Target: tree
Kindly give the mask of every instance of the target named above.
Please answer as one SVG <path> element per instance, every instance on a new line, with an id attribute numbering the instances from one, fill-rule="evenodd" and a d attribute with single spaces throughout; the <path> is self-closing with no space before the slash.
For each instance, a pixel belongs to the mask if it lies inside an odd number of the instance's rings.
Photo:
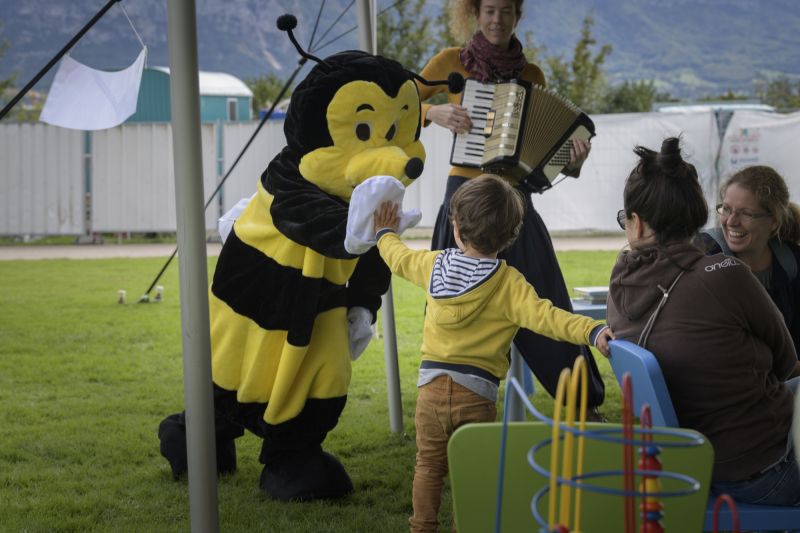
<path id="1" fill-rule="evenodd" d="M 10 92 L 14 88 L 16 76 L 13 74 L 5 79 L 0 79 L 0 102 L 6 102 L 6 92 Z M 0 60 L 4 56 L 6 51 L 10 45 L 9 41 L 3 38 L 0 42 Z M 3 23 L 0 21 L 0 34 L 2 34 L 3 28 Z"/>
<path id="2" fill-rule="evenodd" d="M 461 43 L 450 33 L 450 10 L 445 7 L 439 10 L 439 13 L 434 22 L 435 33 L 436 37 L 434 39 L 434 48 L 440 50 L 449 47 L 461 46 Z"/>
<path id="3" fill-rule="evenodd" d="M 608 89 L 605 96 L 601 112 L 606 113 L 641 112 L 649 112 L 652 108 L 653 104 L 656 100 L 657 96 L 654 81 L 630 81 L 626 80 L 620 85 Z"/>
<path id="4" fill-rule="evenodd" d="M 36 91 L 30 90 L 23 99 L 18 102 L 16 107 L 7 115 L 14 118 L 12 119 L 17 122 L 38 122 L 40 114 L 43 109 L 46 98 L 45 94 Z"/>
<path id="5" fill-rule="evenodd" d="M 44 105 L 45 97 L 42 93 L 31 90 L 20 100 L 15 105 L 4 118 L 11 121 L 20 122 L 37 122 Z M 12 73 L 5 79 L 0 79 L 0 108 L 4 107 L 10 100 L 16 96 L 17 92 L 15 88 L 16 82 L 16 73 Z M 0 39 L 0 59 L 4 56 L 11 43 L 6 39 Z M 4 23 L 0 22 L 0 35 L 2 32 Z"/>
<path id="6" fill-rule="evenodd" d="M 568 62 L 560 56 L 550 56 L 545 59 L 544 65 L 549 87 L 570 100 L 587 113 L 596 112 L 602 108 L 606 84 L 603 66 L 606 58 L 612 51 L 612 46 L 608 44 L 602 45 L 599 51 L 594 54 L 592 48 L 598 43 L 590 31 L 595 21 L 591 15 L 587 15 L 583 20 L 580 37 L 574 49 L 572 60 Z"/>
<path id="7" fill-rule="evenodd" d="M 529 61 L 541 65 L 545 73 L 548 85 L 557 93 L 566 97 L 588 113 L 619 112 L 647 112 L 661 95 L 657 94 L 654 81 L 626 81 L 614 88 L 607 85 L 604 69 L 605 60 L 612 52 L 612 45 L 605 44 L 594 50 L 598 43 L 592 33 L 594 18 L 588 14 L 583 20 L 579 38 L 574 48 L 572 60 L 566 60 L 560 56 L 548 55 L 546 45 L 536 45 L 530 30 L 521 35 L 525 55 Z M 413 6 L 409 7 L 410 0 L 400 0 L 388 10 L 380 15 L 378 21 L 378 53 L 396 59 L 409 69 L 419 71 L 428 59 L 431 51 L 459 45 L 449 32 L 449 10 L 442 9 L 433 21 L 424 15 L 425 0 L 414 0 Z M 431 103 L 442 103 L 446 101 L 446 95 L 441 94 Z"/>
<path id="8" fill-rule="evenodd" d="M 526 30 L 524 34 L 518 37 L 523 45 L 523 52 L 529 62 L 539 65 L 543 65 L 546 64 L 546 52 L 547 50 L 546 45 L 537 45 L 533 37 L 533 33 L 529 30 Z"/>
<path id="9" fill-rule="evenodd" d="M 425 16 L 423 10 L 427 0 L 413 0 L 413 5 L 410 5 L 412 0 L 397 0 L 391 8 L 381 13 L 378 17 L 377 24 L 377 50 L 378 54 L 394 59 L 400 63 L 406 68 L 418 73 L 428 60 L 431 49 L 438 44 L 438 39 L 442 39 L 442 33 L 434 37 L 433 22 L 429 17 Z M 446 15 L 442 15 L 437 20 L 446 21 Z"/>
<path id="10" fill-rule="evenodd" d="M 278 96 L 287 81 L 282 79 L 274 73 L 270 73 L 266 77 L 247 79 L 245 82 L 253 93 L 252 105 L 254 116 L 258 117 L 261 109 L 270 107 L 274 101 Z M 288 98 L 294 88 L 290 86 L 284 95 L 284 98 Z"/>
<path id="11" fill-rule="evenodd" d="M 575 46 L 572 60 L 568 61 L 559 56 L 548 56 L 546 46 L 536 46 L 529 31 L 524 34 L 524 45 L 525 53 L 529 60 L 542 66 L 545 72 L 548 86 L 580 107 L 584 112 L 591 113 L 646 112 L 651 110 L 653 103 L 661 96 L 656 91 L 654 81 L 633 81 L 627 80 L 616 86 L 608 86 L 603 68 L 606 58 L 612 53 L 612 45 L 605 44 L 594 54 L 593 49 L 598 42 L 592 34 L 593 17 L 589 15 L 583 20 L 579 39 Z"/>
<path id="12" fill-rule="evenodd" d="M 719 95 L 711 97 L 705 99 L 701 99 L 701 101 L 705 100 L 712 101 L 731 101 L 748 100 L 748 95 L 744 93 L 739 93 L 728 89 L 727 91 Z"/>
<path id="13" fill-rule="evenodd" d="M 781 76 L 768 82 L 763 82 L 757 85 L 756 92 L 762 103 L 770 105 L 780 112 L 790 112 L 800 109 L 800 79 L 793 80 L 785 76 Z"/>

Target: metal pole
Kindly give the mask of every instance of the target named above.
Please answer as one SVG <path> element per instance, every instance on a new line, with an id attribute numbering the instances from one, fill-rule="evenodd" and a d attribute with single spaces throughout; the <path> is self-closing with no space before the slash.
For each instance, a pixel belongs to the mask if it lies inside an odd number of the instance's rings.
<path id="1" fill-rule="evenodd" d="M 184 375 L 190 523 L 192 532 L 215 532 L 219 531 L 218 518 L 217 483 L 210 351 L 207 260 L 205 238 L 204 202 L 197 53 L 195 0 L 168 0 L 168 33 L 176 205 L 179 260 L 182 335 Z"/>
<path id="2" fill-rule="evenodd" d="M 403 433 L 402 405 L 394 313 L 392 285 L 390 281 L 389 290 L 382 296 L 382 310 L 384 338 L 384 355 L 386 370 L 388 405 L 390 424 L 390 430 L 395 433 Z M 357 11 L 359 34 L 359 45 L 362 50 L 374 54 L 376 53 L 376 33 L 374 1 L 369 0 L 357 0 Z"/>
<path id="3" fill-rule="evenodd" d="M 357 0 L 357 17 L 359 32 L 359 45 L 360 49 L 372 54 L 376 54 L 376 48 L 375 27 L 373 22 L 374 18 L 372 14 L 374 11 L 374 3 L 370 0 Z"/>
<path id="4" fill-rule="evenodd" d="M 509 387 L 507 379 L 505 395 L 514 394 L 506 403 L 508 407 L 508 421 L 522 421 L 525 419 L 524 412 L 524 405 L 522 399 Z M 516 346 L 512 343 L 511 352 L 511 362 L 507 377 L 509 380 L 512 376 L 517 379 L 518 383 L 522 386 L 524 378 L 524 371 L 525 371 L 523 359 Z"/>
<path id="5" fill-rule="evenodd" d="M 402 405 L 399 375 L 399 370 L 394 313 L 392 283 L 382 299 L 384 346 L 384 356 L 386 367 L 387 390 L 390 430 L 395 433 L 403 433 Z"/>

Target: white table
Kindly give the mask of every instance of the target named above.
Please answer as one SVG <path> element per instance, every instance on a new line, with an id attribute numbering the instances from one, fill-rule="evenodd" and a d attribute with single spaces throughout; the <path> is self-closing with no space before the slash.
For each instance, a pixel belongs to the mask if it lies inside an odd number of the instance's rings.
<path id="1" fill-rule="evenodd" d="M 574 313 L 585 315 L 598 320 L 606 320 L 607 306 L 605 303 L 601 304 L 590 304 L 573 298 L 572 303 Z"/>

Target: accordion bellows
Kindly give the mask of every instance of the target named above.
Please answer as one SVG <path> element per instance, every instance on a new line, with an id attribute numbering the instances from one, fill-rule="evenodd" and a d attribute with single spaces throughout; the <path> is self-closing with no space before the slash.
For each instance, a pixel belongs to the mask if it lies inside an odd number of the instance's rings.
<path id="1" fill-rule="evenodd" d="M 590 139 L 595 131 L 593 121 L 574 104 L 550 89 L 521 80 L 494 84 L 480 82 L 471 78 L 466 81 L 461 104 L 468 110 L 473 126 L 471 132 L 455 135 L 450 164 L 469 167 L 479 167 L 484 171 L 508 176 L 527 183 L 534 191 L 541 192 L 551 187 L 553 180 L 569 162 L 572 138 Z"/>

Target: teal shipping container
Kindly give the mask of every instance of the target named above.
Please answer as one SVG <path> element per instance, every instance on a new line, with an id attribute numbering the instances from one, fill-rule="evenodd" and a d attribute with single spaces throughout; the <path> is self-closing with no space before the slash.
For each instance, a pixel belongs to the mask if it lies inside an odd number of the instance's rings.
<path id="1" fill-rule="evenodd" d="M 227 73 L 200 71 L 198 75 L 201 112 L 201 122 L 234 121 L 247 121 L 252 119 L 252 92 L 243 81 Z M 126 122 L 165 122 L 171 120 L 169 67 L 152 67 L 144 69 L 137 102 L 137 111 Z"/>

